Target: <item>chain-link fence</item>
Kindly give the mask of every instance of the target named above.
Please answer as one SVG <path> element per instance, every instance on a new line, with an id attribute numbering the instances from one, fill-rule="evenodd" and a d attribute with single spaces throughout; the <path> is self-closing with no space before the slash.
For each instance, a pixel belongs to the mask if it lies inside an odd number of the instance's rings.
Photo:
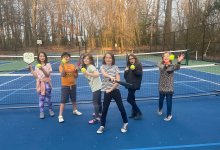
<path id="1" fill-rule="evenodd" d="M 161 34 L 156 36 L 153 36 L 151 40 L 152 40 L 149 48 L 151 52 L 168 50 L 189 49 L 189 57 L 192 59 L 214 61 L 220 62 L 220 23 L 216 23 L 216 24 L 203 25 L 192 28 L 185 29 L 165 34 Z"/>

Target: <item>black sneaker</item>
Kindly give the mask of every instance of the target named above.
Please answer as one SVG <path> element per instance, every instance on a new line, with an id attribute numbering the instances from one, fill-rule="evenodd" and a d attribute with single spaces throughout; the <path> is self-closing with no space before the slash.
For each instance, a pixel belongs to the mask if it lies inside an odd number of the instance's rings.
<path id="1" fill-rule="evenodd" d="M 142 117 L 142 113 L 137 113 L 137 115 L 133 118 L 136 120 L 140 120 Z"/>

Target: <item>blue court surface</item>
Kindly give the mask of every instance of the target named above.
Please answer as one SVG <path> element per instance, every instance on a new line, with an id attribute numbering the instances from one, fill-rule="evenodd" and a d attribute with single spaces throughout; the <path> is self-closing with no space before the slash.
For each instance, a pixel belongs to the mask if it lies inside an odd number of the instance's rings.
<path id="1" fill-rule="evenodd" d="M 0 121 L 0 144 L 2 150 L 10 150 L 14 149 L 19 150 L 29 149 L 34 150 L 44 150 L 49 149 L 58 150 L 63 149 L 70 150 L 74 149 L 85 150 L 95 149 L 102 150 L 113 150 L 117 149 L 130 150 L 159 150 L 163 149 L 167 150 L 174 149 L 183 150 L 187 149 L 192 150 L 220 150 L 220 113 L 219 109 L 220 103 L 220 97 L 216 96 L 206 96 L 202 97 L 196 97 L 189 99 L 182 98 L 178 99 L 174 99 L 173 106 L 173 119 L 169 122 L 164 121 L 164 115 L 158 116 L 156 112 L 158 104 L 156 100 L 138 101 L 138 104 L 144 115 L 142 120 L 137 120 L 129 119 L 129 127 L 128 132 L 124 134 L 120 132 L 122 121 L 120 114 L 114 102 L 111 103 L 107 118 L 106 129 L 104 133 L 98 136 L 96 132 L 99 126 L 98 124 L 90 125 L 87 123 L 91 116 L 93 109 L 92 104 L 79 104 L 78 106 L 79 110 L 83 112 L 83 116 L 74 116 L 71 112 L 72 110 L 70 105 L 67 106 L 64 113 L 65 122 L 60 124 L 57 119 L 58 109 L 56 105 L 55 110 L 56 116 L 51 118 L 47 113 L 45 120 L 39 119 L 39 112 L 38 108 L 12 109 L 5 109 L 0 111 L 1 118 Z M 130 105 L 126 102 L 124 102 L 128 115 L 130 112 Z"/>
<path id="2" fill-rule="evenodd" d="M 158 69 L 145 69 L 143 77 L 141 90 L 136 92 L 137 102 L 143 113 L 143 119 L 138 121 L 129 119 L 129 128 L 127 133 L 123 134 L 119 131 L 122 126 L 122 120 L 117 107 L 113 101 L 111 105 L 108 113 L 105 133 L 101 135 L 96 134 L 99 124 L 89 125 L 88 121 L 92 118 L 93 106 L 91 102 L 92 95 L 87 81 L 80 72 L 77 82 L 77 96 L 78 108 L 83 114 L 83 116 L 73 116 L 71 105 L 67 105 L 64 112 L 65 123 L 59 124 L 57 117 L 59 111 L 60 93 L 60 89 L 61 83 L 59 74 L 52 74 L 52 81 L 53 86 L 52 97 L 52 101 L 55 106 L 54 109 L 56 116 L 51 118 L 47 113 L 44 120 L 39 119 L 38 96 L 35 89 L 35 79 L 29 74 L 17 74 L 21 72 L 15 72 L 8 75 L 1 75 L 0 80 L 0 144 L 1 150 L 9 150 L 13 149 L 20 150 L 26 149 L 37 150 L 44 150 L 49 149 L 58 150 L 63 149 L 70 150 L 74 149 L 85 150 L 96 149 L 101 150 L 130 149 L 143 150 L 178 149 L 183 150 L 187 149 L 192 150 L 220 150 L 220 113 L 219 109 L 220 103 L 220 96 L 216 96 L 216 90 L 220 90 L 220 70 L 219 65 L 215 66 L 188 68 L 182 68 L 175 73 L 174 87 L 175 89 L 173 105 L 173 119 L 169 122 L 164 121 L 166 110 L 166 103 L 163 116 L 158 116 L 156 112 L 158 107 L 158 87 L 159 73 Z M 120 89 L 128 117 L 130 115 L 131 107 L 126 101 L 127 91 L 124 87 L 120 86 Z M 120 77 L 123 81 L 123 69 Z M 25 108 L 11 109 L 17 107 L 24 107 Z"/>
<path id="3" fill-rule="evenodd" d="M 179 97 L 190 95 L 207 95 L 215 91 L 220 89 L 220 66 L 219 65 L 215 66 L 209 66 L 205 67 L 201 66 L 193 68 L 181 68 L 180 70 L 175 72 L 175 77 L 174 86 L 175 92 L 174 96 Z M 38 104 L 38 97 L 36 91 L 35 85 L 35 81 L 34 77 L 30 74 L 15 74 L 4 75 L 0 77 L 0 107 L 5 105 L 16 104 L 25 104 L 23 105 L 32 104 Z M 136 97 L 143 100 L 150 99 L 157 99 L 158 95 L 158 88 L 159 72 L 157 68 L 153 68 L 149 69 L 145 69 L 143 73 L 142 85 L 140 90 L 136 92 Z M 91 102 L 92 93 L 85 77 L 80 72 L 77 81 L 77 100 L 80 102 Z M 52 77 L 52 83 L 53 87 L 52 96 L 52 101 L 59 104 L 61 95 L 60 91 L 61 87 L 60 74 L 56 72 Z M 127 94 L 127 89 L 122 86 L 121 85 L 120 90 L 122 94 L 122 98 L 126 100 Z M 125 79 L 124 78 L 123 70 L 121 70 L 121 80 Z M 219 71 L 219 74 L 213 71 Z M 208 70 L 202 70 L 206 68 Z"/>

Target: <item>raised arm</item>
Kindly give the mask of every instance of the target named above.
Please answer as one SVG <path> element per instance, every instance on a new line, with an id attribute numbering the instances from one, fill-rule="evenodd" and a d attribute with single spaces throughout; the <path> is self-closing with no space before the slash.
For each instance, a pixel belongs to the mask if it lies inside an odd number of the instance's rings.
<path id="1" fill-rule="evenodd" d="M 32 74 L 35 78 L 36 79 L 37 78 L 37 74 L 36 73 L 33 69 L 32 65 L 30 65 L 32 64 L 28 65 L 28 68 Z"/>

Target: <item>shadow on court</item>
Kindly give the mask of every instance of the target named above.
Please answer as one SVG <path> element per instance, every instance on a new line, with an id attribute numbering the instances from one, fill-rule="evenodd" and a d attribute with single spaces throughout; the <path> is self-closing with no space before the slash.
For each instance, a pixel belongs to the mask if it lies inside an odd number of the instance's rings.
<path id="1" fill-rule="evenodd" d="M 70 104 L 65 109 L 64 115 L 65 123 L 59 124 L 57 118 L 59 108 L 55 107 L 56 116 L 52 118 L 47 114 L 45 119 L 41 120 L 39 118 L 39 112 L 38 108 L 14 109 L 10 109 L 0 110 L 0 145 L 2 150 L 9 150 L 13 149 L 20 150 L 28 149 L 33 150 L 44 150 L 48 149 L 59 150 L 63 149 L 68 150 L 78 149 L 79 150 L 87 150 L 95 149 L 104 150 L 127 149 L 147 150 L 166 149 L 174 149 L 205 150 L 220 150 L 220 113 L 219 109 L 220 103 L 220 97 L 214 96 L 207 97 L 198 97 L 187 99 L 178 99 L 173 101 L 173 120 L 166 122 L 163 120 L 166 115 L 158 116 L 156 112 L 157 108 L 157 101 L 153 100 L 145 101 L 139 101 L 138 103 L 144 115 L 142 120 L 135 120 L 129 119 L 129 128 L 127 133 L 123 134 L 119 131 L 122 125 L 122 120 L 116 105 L 112 102 L 107 117 L 106 129 L 104 133 L 97 136 L 96 131 L 100 125 L 97 124 L 89 126 L 88 121 L 92 116 L 93 108 L 92 104 L 78 104 L 79 110 L 83 112 L 83 116 L 74 116 L 72 113 Z M 124 103 L 129 117 L 131 107 L 124 101 Z"/>

